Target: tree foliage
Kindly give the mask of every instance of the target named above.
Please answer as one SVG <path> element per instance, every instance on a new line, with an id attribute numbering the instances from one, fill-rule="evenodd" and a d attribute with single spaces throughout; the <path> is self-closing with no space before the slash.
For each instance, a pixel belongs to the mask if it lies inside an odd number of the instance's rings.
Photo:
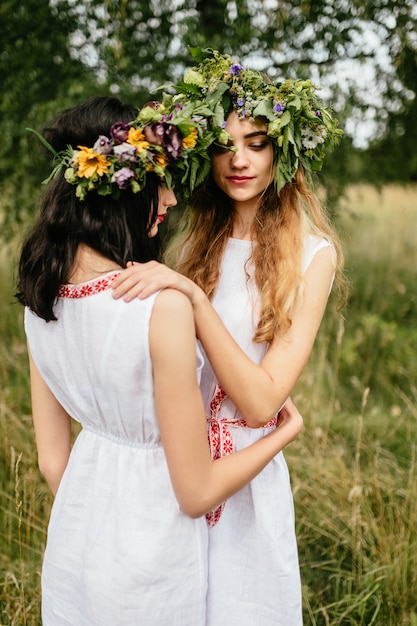
<path id="1" fill-rule="evenodd" d="M 289 0 L 148 0 L 85 0 L 81 3 L 71 0 L 3 0 L 0 6 L 0 109 L 1 117 L 0 172 L 3 209 L 13 218 L 32 210 L 31 202 L 34 180 L 39 181 L 45 162 L 25 132 L 25 125 L 40 128 L 51 115 L 93 93 L 114 93 L 139 105 L 147 99 L 155 85 L 177 79 L 189 62 L 188 45 L 217 48 L 276 77 L 311 77 L 323 87 L 323 99 L 333 103 L 337 114 L 346 125 L 347 139 L 324 172 L 329 179 L 338 178 L 339 184 L 348 171 L 354 146 L 360 142 L 362 122 L 367 119 L 373 131 L 372 162 L 379 162 L 379 171 L 412 179 L 417 177 L 417 163 L 410 133 L 415 127 L 417 112 L 416 98 L 417 12 L 414 0 L 303 0 L 296 3 Z M 386 155 L 387 146 L 393 147 L 397 167 L 390 167 Z"/>
<path id="2" fill-rule="evenodd" d="M 45 171 L 41 169 L 42 154 L 35 141 L 30 140 L 25 130 L 25 126 L 37 126 L 69 102 L 83 97 L 82 81 L 91 84 L 91 76 L 82 63 L 72 58 L 68 37 L 74 22 L 69 7 L 52 8 L 47 0 L 26 0 L 22 3 L 11 0 L 3 0 L 0 6 L 0 82 L 2 86 L 0 98 L 0 128 L 2 140 L 0 144 L 0 173 L 3 216 L 15 218 L 33 210 L 28 201 L 32 196 L 33 186 L 38 183 Z"/>

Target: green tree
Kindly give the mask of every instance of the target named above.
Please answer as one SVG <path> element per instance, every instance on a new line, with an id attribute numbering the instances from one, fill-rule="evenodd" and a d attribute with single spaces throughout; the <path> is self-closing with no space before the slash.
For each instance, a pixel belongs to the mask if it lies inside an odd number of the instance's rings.
<path id="1" fill-rule="evenodd" d="M 367 178 L 375 183 L 379 183 L 383 180 L 391 182 L 417 182 L 417 155 L 415 137 L 417 125 L 417 98 L 414 97 L 408 106 L 403 104 L 398 111 L 389 116 L 385 133 L 382 139 L 372 142 L 368 150 L 362 155 L 363 171 L 367 173 Z M 417 94 L 417 51 L 405 45 L 401 50 L 401 60 L 399 74 L 403 81 L 413 93 Z"/>
<path id="2" fill-rule="evenodd" d="M 373 155 L 381 164 L 377 171 L 384 173 L 386 146 L 395 147 L 397 168 L 388 170 L 401 172 L 403 177 L 415 177 L 415 159 L 410 130 L 415 128 L 416 90 L 417 13 L 414 0 L 302 0 L 296 3 L 289 0 L 142 0 L 85 0 L 81 3 L 70 0 L 3 0 L 0 6 L 0 77 L 2 88 L 0 95 L 0 126 L 3 140 L 0 146 L 0 166 L 2 205 L 12 219 L 30 210 L 32 194 L 30 188 L 39 177 L 38 159 L 33 157 L 35 142 L 29 140 L 23 129 L 28 125 L 40 128 L 49 116 L 93 93 L 113 93 L 140 105 L 151 96 L 155 85 L 177 79 L 191 61 L 188 45 L 217 48 L 267 72 L 274 78 L 310 76 L 323 87 L 322 97 L 333 104 L 343 126 L 346 121 L 347 137 L 334 159 L 329 160 L 324 171 L 325 178 L 343 184 L 351 173 L 349 164 L 362 162 L 353 157 L 358 140 L 358 122 L 365 117 L 371 118 L 377 139 L 387 139 L 372 146 Z"/>
<path id="3" fill-rule="evenodd" d="M 415 77 L 404 49 L 416 54 L 417 11 L 413 0 L 375 0 L 371 3 L 361 0 L 303 0 L 297 3 L 287 0 L 243 0 L 232 2 L 228 0 L 162 0 L 146 2 L 142 0 L 87 0 L 80 15 L 80 28 L 83 33 L 83 45 L 94 49 L 97 56 L 96 66 L 100 73 L 105 87 L 126 97 L 134 96 L 139 103 L 147 99 L 153 86 L 179 77 L 185 66 L 191 62 L 187 46 L 194 45 L 213 47 L 237 56 L 242 61 L 256 64 L 274 77 L 314 77 L 323 88 L 323 98 L 332 102 L 342 123 L 347 120 L 347 133 L 350 138 L 337 153 L 337 160 L 329 161 L 325 171 L 332 181 L 336 175 L 343 184 L 351 173 L 350 162 L 361 163 L 355 157 L 355 146 L 359 145 L 358 124 L 361 119 L 370 118 L 377 138 L 381 139 L 389 130 L 389 142 L 398 131 L 398 144 L 402 143 L 402 126 L 412 124 L 412 101 L 416 92 Z M 384 160 L 384 153 L 377 142 L 374 149 Z"/>
<path id="4" fill-rule="evenodd" d="M 373 96 L 379 93 L 379 103 L 374 105 L 383 121 L 390 110 L 398 110 L 399 103 L 407 101 L 407 93 L 401 82 L 401 71 L 404 60 L 401 51 L 403 45 L 416 48 L 417 14 L 412 0 L 375 0 L 371 3 L 361 0 L 303 0 L 298 3 L 282 0 L 241 0 L 235 3 L 228 0 L 162 0 L 146 2 L 142 0 L 86 0 L 79 14 L 79 28 L 82 33 L 82 46 L 94 48 L 97 58 L 96 69 L 100 71 L 105 82 L 118 90 L 148 86 L 177 76 L 190 61 L 186 46 L 193 45 L 213 47 L 255 62 L 273 76 L 313 76 L 321 81 L 341 109 L 349 99 L 351 107 L 368 108 Z M 372 71 L 373 84 L 358 81 L 366 64 Z"/>
<path id="5" fill-rule="evenodd" d="M 25 130 L 26 125 L 37 127 L 60 108 L 64 108 L 72 99 L 82 97 L 85 90 L 85 85 L 91 85 L 92 79 L 84 64 L 72 57 L 68 35 L 74 30 L 75 18 L 68 5 L 53 6 L 46 0 L 26 0 L 22 3 L 11 0 L 4 0 L 0 5 L 0 83 L 2 87 L 0 95 L 0 129 L 2 140 L 0 144 L 0 170 L 2 209 L 0 220 L 9 218 L 14 220 L 33 210 L 32 202 L 33 186 L 38 184 L 45 171 L 42 167 L 42 151 Z"/>

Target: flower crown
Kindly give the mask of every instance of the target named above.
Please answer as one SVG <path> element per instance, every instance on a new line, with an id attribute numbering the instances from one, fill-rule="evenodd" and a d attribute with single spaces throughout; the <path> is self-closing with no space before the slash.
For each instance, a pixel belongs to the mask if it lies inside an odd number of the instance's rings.
<path id="1" fill-rule="evenodd" d="M 207 121 L 202 117 L 193 116 L 194 106 L 187 106 L 180 103 L 172 105 L 169 109 L 159 102 L 152 102 L 142 108 L 135 120 L 129 123 L 117 122 L 110 129 L 109 137 L 102 135 L 98 137 L 93 147 L 79 145 L 77 150 L 70 146 L 65 151 L 57 153 L 44 138 L 34 131 L 43 143 L 54 155 L 58 163 L 45 183 L 54 178 L 63 168 L 66 181 L 76 187 L 76 194 L 82 201 L 92 189 L 101 195 L 112 195 L 117 198 L 122 190 L 129 189 L 136 193 L 145 187 L 147 173 L 154 172 L 168 188 L 178 183 L 186 197 L 206 178 L 210 169 L 210 159 L 207 153 L 207 146 L 212 143 L 212 133 L 207 132 Z"/>
<path id="2" fill-rule="evenodd" d="M 278 193 L 286 183 L 292 181 L 300 163 L 308 175 L 321 169 L 326 149 L 331 148 L 338 142 L 343 132 L 338 126 L 337 120 L 332 116 L 330 108 L 325 108 L 315 93 L 317 89 L 310 80 L 286 80 L 282 82 L 270 82 L 260 72 L 247 69 L 232 60 L 230 56 L 211 49 L 203 49 L 196 47 L 189 49 L 198 64 L 187 71 L 182 81 L 173 86 L 178 94 L 173 97 L 175 103 L 193 103 L 206 118 L 214 141 L 226 146 L 232 139 L 226 129 L 226 119 L 231 110 L 236 110 L 239 117 L 252 120 L 257 117 L 265 118 L 267 122 L 267 133 L 273 143 L 276 162 L 274 180 Z"/>

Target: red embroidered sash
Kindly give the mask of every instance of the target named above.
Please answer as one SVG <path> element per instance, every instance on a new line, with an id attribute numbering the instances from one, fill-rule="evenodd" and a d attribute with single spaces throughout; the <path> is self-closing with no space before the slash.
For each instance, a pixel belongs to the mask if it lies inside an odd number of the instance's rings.
<path id="1" fill-rule="evenodd" d="M 212 459 L 214 460 L 226 456 L 235 452 L 235 445 L 228 426 L 231 425 L 243 428 L 249 428 L 246 422 L 243 418 L 236 420 L 231 420 L 219 417 L 220 409 L 223 402 L 227 395 L 220 385 L 216 384 L 216 386 L 210 404 L 210 414 L 207 418 L 208 428 L 208 437 Z M 226 503 L 224 501 L 220 506 L 206 514 L 206 519 L 209 526 L 214 527 L 219 520 Z M 278 425 L 278 413 L 266 424 L 261 428 L 267 428 Z"/>

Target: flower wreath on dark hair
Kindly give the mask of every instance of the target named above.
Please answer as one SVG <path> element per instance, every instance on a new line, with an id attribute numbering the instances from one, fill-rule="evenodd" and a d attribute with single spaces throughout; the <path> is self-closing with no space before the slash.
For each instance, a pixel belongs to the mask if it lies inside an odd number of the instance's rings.
<path id="1" fill-rule="evenodd" d="M 181 185 L 183 193 L 188 197 L 207 176 L 210 169 L 209 145 L 213 142 L 214 137 L 207 124 L 206 118 L 198 113 L 199 107 L 193 103 L 189 104 L 172 103 L 168 106 L 156 101 L 147 104 L 140 110 L 136 119 L 128 123 L 120 121 L 113 124 L 108 135 L 100 135 L 92 146 L 79 145 L 76 149 L 70 146 L 59 154 L 37 131 L 31 129 L 54 156 L 56 164 L 51 174 L 44 182 L 48 182 L 64 169 L 64 177 L 68 183 L 76 186 L 76 195 L 82 201 L 88 192 L 93 190 L 102 195 L 111 195 L 118 198 L 121 191 L 130 188 L 135 194 L 145 187 L 147 174 L 153 171 L 168 188 L 177 184 Z"/>

